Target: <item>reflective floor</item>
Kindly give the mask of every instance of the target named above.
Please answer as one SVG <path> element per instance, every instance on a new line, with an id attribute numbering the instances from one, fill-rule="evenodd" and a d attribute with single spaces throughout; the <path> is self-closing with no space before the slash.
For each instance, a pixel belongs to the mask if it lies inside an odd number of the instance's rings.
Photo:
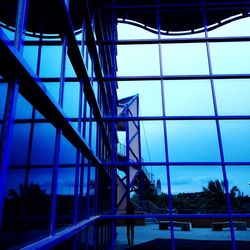
<path id="1" fill-rule="evenodd" d="M 199 241 L 203 240 L 210 241 L 230 241 L 231 237 L 229 228 L 224 228 L 223 231 L 214 231 L 210 228 L 192 228 L 191 231 L 183 231 L 176 229 L 174 233 L 176 239 L 191 240 L 195 240 Z M 159 230 L 159 224 L 150 224 L 152 225 L 138 226 L 135 227 L 135 233 L 134 246 L 135 246 L 157 239 L 170 239 L 170 230 Z M 126 235 L 126 227 L 124 226 L 117 227 L 116 250 L 122 250 L 128 248 L 127 240 Z M 250 248 L 250 227 L 245 231 L 235 231 L 235 237 L 237 241 L 242 241 L 246 242 L 249 241 L 249 250 Z M 164 249 L 164 247 L 161 248 Z"/>

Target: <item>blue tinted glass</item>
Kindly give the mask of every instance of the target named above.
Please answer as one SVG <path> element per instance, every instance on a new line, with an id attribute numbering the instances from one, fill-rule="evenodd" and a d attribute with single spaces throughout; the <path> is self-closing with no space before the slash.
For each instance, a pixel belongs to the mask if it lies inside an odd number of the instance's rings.
<path id="1" fill-rule="evenodd" d="M 32 107 L 28 101 L 20 94 L 18 94 L 17 104 L 16 113 L 16 118 L 29 119 L 31 118 L 32 114 Z"/>
<path id="2" fill-rule="evenodd" d="M 32 168 L 34 169 L 30 169 L 29 179 L 29 183 L 38 184 L 45 194 L 49 196 L 51 194 L 52 182 L 52 168 Z"/>
<path id="3" fill-rule="evenodd" d="M 125 76 L 132 75 L 130 76 L 151 75 L 159 75 L 160 71 L 159 60 L 159 50 L 158 45 L 122 45 L 117 47 L 118 49 L 118 54 L 119 56 L 117 58 L 118 70 L 117 74 L 120 76 Z"/>
<path id="4" fill-rule="evenodd" d="M 221 132 L 225 161 L 250 161 L 250 139 L 249 141 L 250 133 L 250 121 L 248 120 L 230 120 L 226 121 L 220 121 Z"/>
<path id="5" fill-rule="evenodd" d="M 166 81 L 164 87 L 165 85 L 165 101 L 166 113 L 171 116 L 178 115 L 214 115 L 214 111 L 213 104 L 211 86 L 210 81 L 202 80 L 194 80 L 190 81 Z"/>
<path id="6" fill-rule="evenodd" d="M 161 89 L 160 82 L 158 81 L 146 81 L 148 82 L 142 81 L 134 81 L 126 82 L 120 81 L 118 84 L 117 95 L 118 93 L 118 98 L 120 99 L 138 94 L 139 94 L 139 98 L 140 114 L 141 116 L 158 115 L 162 115 L 162 108 Z"/>
<path id="7" fill-rule="evenodd" d="M 185 162 L 200 161 L 220 161 L 220 158 L 218 142 L 216 127 L 215 121 L 168 121 L 167 124 L 168 139 L 169 153 L 169 157 L 170 161 L 181 161 Z"/>
<path id="8" fill-rule="evenodd" d="M 59 87 L 60 83 L 56 82 L 50 82 L 52 83 L 47 82 L 43 84 L 46 86 L 46 87 L 49 93 L 54 99 L 57 104 L 59 101 Z"/>
<path id="9" fill-rule="evenodd" d="M 224 80 L 214 80 L 215 86 L 216 99 L 217 101 L 218 113 L 221 115 L 250 115 L 250 80 L 248 79 L 228 79 Z"/>
<path id="10" fill-rule="evenodd" d="M 66 63 L 65 76 L 68 77 L 76 77 L 76 74 L 70 60 L 69 59 L 68 54 L 66 58 Z"/>
<path id="11" fill-rule="evenodd" d="M 250 197 L 250 186 L 249 180 L 250 166 L 239 166 L 235 165 L 237 166 L 226 166 L 227 175 L 229 186 L 229 190 L 230 192 L 235 185 L 238 189 L 237 194 L 236 192 L 236 197 L 241 196 L 243 197 L 248 196 Z M 237 208 L 235 205 L 234 208 L 235 210 L 239 210 L 237 209 L 248 211 L 249 214 L 250 210 L 249 206 L 246 206 L 246 200 L 245 200 L 244 204 L 238 204 L 241 205 Z"/>
<path id="12" fill-rule="evenodd" d="M 76 149 L 63 135 L 61 138 L 60 147 L 60 151 L 59 160 L 60 164 L 75 164 L 76 162 Z"/>
<path id="13" fill-rule="evenodd" d="M 80 86 L 78 82 L 66 82 L 64 88 L 64 94 L 63 105 L 63 109 L 65 112 L 67 116 L 76 118 L 79 114 L 79 100 L 80 92 L 79 94 L 80 88 Z"/>
<path id="14" fill-rule="evenodd" d="M 27 161 L 28 146 L 29 140 L 30 128 L 30 124 L 15 124 L 14 127 L 13 132 L 12 143 L 10 159 L 10 165 L 25 165 Z"/>
<path id="15" fill-rule="evenodd" d="M 249 73 L 250 69 L 249 63 L 248 63 L 250 55 L 250 43 L 248 42 L 239 42 L 229 43 L 223 42 L 225 43 L 210 43 L 210 49 L 212 65 L 213 73 L 218 74 L 245 74 Z"/>
<path id="16" fill-rule="evenodd" d="M 165 155 L 165 146 L 164 139 L 163 122 L 161 121 L 145 121 L 141 123 L 141 142 L 142 158 L 146 161 L 160 162 L 166 160 Z"/>
<path id="17" fill-rule="evenodd" d="M 3 119 L 4 114 L 5 104 L 6 99 L 7 91 L 8 86 L 7 83 L 0 83 L 0 98 L 1 96 L 0 101 L 0 119 Z"/>
<path id="18" fill-rule="evenodd" d="M 209 74 L 208 62 L 207 57 L 206 44 L 198 43 L 189 43 L 187 44 L 163 44 L 162 47 L 163 72 L 163 74 L 178 75 L 182 75 L 189 74 L 187 75 L 198 74 Z"/>
<path id="19" fill-rule="evenodd" d="M 35 124 L 33 140 L 32 145 L 31 160 L 31 164 L 52 164 L 54 159 L 54 153 L 55 139 L 56 129 L 50 124 Z"/>
<path id="20" fill-rule="evenodd" d="M 40 72 L 40 76 L 45 77 L 59 77 L 60 75 L 61 66 L 62 48 L 59 46 L 43 46 L 42 49 L 41 61 Z"/>
<path id="21" fill-rule="evenodd" d="M 37 69 L 38 50 L 38 46 L 24 46 L 23 52 L 23 56 L 26 61 L 35 73 L 36 73 Z"/>

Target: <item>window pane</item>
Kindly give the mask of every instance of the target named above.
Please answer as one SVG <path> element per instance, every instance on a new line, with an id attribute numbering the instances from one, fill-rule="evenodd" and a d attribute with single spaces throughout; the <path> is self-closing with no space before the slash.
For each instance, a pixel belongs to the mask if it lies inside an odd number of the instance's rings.
<path id="1" fill-rule="evenodd" d="M 48 124 L 35 124 L 33 140 L 32 144 L 31 161 L 32 164 L 52 164 L 54 159 L 54 152 L 55 138 L 55 134 L 56 130 L 55 129 L 52 125 Z"/>
<path id="2" fill-rule="evenodd" d="M 212 63 L 213 73 L 218 74 L 245 74 L 249 73 L 250 69 L 249 63 L 250 51 L 250 43 L 246 42 L 237 42 L 231 43 L 225 42 L 223 43 L 210 43 L 210 50 Z"/>
<path id="3" fill-rule="evenodd" d="M 31 68 L 32 68 L 33 72 L 35 72 L 36 74 L 37 68 L 38 51 L 38 46 L 24 46 L 23 52 L 23 56 L 26 61 Z"/>
<path id="4" fill-rule="evenodd" d="M 59 46 L 43 46 L 42 49 L 41 61 L 40 72 L 40 76 L 45 77 L 58 77 L 60 76 L 61 62 L 62 52 L 62 48 Z"/>
<path id="5" fill-rule="evenodd" d="M 165 93 L 166 113 L 171 116 L 178 115 L 214 115 L 213 101 L 212 98 L 211 85 L 210 81 L 200 80 L 194 80 L 190 81 L 165 81 Z"/>
<path id="6" fill-rule="evenodd" d="M 171 188 L 173 203 L 173 207 L 177 214 L 186 213 L 196 214 L 227 213 L 227 204 L 225 192 L 223 184 L 223 179 L 222 170 L 221 166 L 171 166 L 170 170 L 171 180 Z"/>
<path id="7" fill-rule="evenodd" d="M 161 93 L 161 89 L 160 82 L 158 81 L 136 81 L 126 82 L 120 81 L 118 87 L 119 85 L 118 92 L 118 98 L 120 99 L 138 94 L 139 96 L 140 115 L 143 116 L 158 115 L 162 115 L 162 108 Z"/>
<path id="8" fill-rule="evenodd" d="M 130 76 L 151 75 L 159 75 L 160 71 L 159 64 L 159 52 L 158 45 L 119 45 L 121 46 L 117 46 L 118 52 L 118 58 L 117 56 L 118 64 L 118 70 L 117 74 L 120 76 L 127 76 L 132 75 Z"/>
<path id="9" fill-rule="evenodd" d="M 17 118 L 26 119 L 30 119 L 32 115 L 32 107 L 30 103 L 20 94 L 18 93 L 17 103 L 16 112 L 16 118 L 19 119 Z"/>
<path id="10" fill-rule="evenodd" d="M 76 148 L 63 136 L 61 136 L 60 147 L 60 154 L 59 158 L 60 164 L 75 164 L 76 162 Z"/>
<path id="11" fill-rule="evenodd" d="M 249 138 L 250 134 L 250 121 L 248 120 L 230 120 L 226 121 L 220 121 L 221 132 L 225 161 L 250 161 L 250 142 Z"/>
<path id="12" fill-rule="evenodd" d="M 6 100 L 7 90 L 8 86 L 7 83 L 0 83 L 0 97 L 1 95 L 0 102 L 0 119 L 3 119 L 4 115 L 5 104 Z"/>
<path id="13" fill-rule="evenodd" d="M 164 139 L 163 122 L 161 121 L 143 121 L 145 122 L 141 122 L 141 145 L 142 157 L 145 162 L 164 162 L 166 161 L 165 154 L 165 146 Z"/>
<path id="14" fill-rule="evenodd" d="M 13 132 L 12 143 L 10 159 L 10 165 L 25 165 L 27 162 L 28 145 L 29 141 L 30 128 L 30 124 L 15 124 L 14 127 Z"/>
<path id="15" fill-rule="evenodd" d="M 167 124 L 168 139 L 169 153 L 169 157 L 170 161 L 181 161 L 185 162 L 200 161 L 220 161 L 220 158 L 218 142 L 216 127 L 215 121 L 169 121 Z"/>
<path id="16" fill-rule="evenodd" d="M 217 101 L 218 113 L 221 115 L 250 115 L 250 80 L 248 79 L 228 79 L 226 80 L 214 80 L 216 96 Z"/>
<path id="17" fill-rule="evenodd" d="M 163 75 L 183 75 L 188 74 L 186 75 L 199 74 L 209 74 L 208 62 L 207 57 L 206 44 L 198 43 L 190 43 L 188 44 L 163 44 L 162 47 Z"/>

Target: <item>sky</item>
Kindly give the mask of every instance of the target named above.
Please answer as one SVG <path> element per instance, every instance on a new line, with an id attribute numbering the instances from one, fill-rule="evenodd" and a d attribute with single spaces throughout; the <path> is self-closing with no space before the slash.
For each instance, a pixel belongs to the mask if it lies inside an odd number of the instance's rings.
<path id="1" fill-rule="evenodd" d="M 167 125 L 169 156 L 170 161 L 180 162 L 184 161 L 191 162 L 207 161 L 214 162 L 220 161 L 220 154 L 215 121 L 169 121 Z M 165 108 L 168 115 L 192 116 L 201 115 L 214 115 L 213 101 L 212 97 L 211 84 L 209 80 L 179 81 L 164 81 Z M 178 75 L 209 74 L 206 45 L 198 42 L 197 44 L 162 44 L 163 66 L 163 74 Z M 117 76 L 156 75 L 160 74 L 158 45 L 119 45 L 117 58 L 118 64 Z M 214 74 L 245 74 L 250 72 L 249 60 L 250 56 L 250 44 L 246 42 L 239 42 L 235 43 L 210 43 L 211 60 Z M 214 83 L 219 115 L 250 115 L 250 79 L 231 80 L 215 80 Z M 223 180 L 222 166 L 171 166 L 170 171 L 172 193 L 201 191 L 202 187 L 206 186 L 209 180 Z M 225 161 L 250 161 L 250 124 L 249 120 L 237 121 L 220 121 Z M 139 93 L 140 111 L 140 116 L 162 116 L 161 81 L 120 82 L 118 84 L 118 99 Z M 144 161 L 157 162 L 165 160 L 164 147 L 163 125 L 162 121 L 142 121 L 141 125 L 142 155 Z M 236 184 L 244 194 L 250 195 L 250 166 L 226 166 L 230 189 Z M 250 18 L 246 18 L 235 21 L 209 32 L 209 37 L 237 36 L 250 36 L 250 31 L 245 28 L 250 26 Z M 158 37 L 154 34 L 133 25 L 119 23 L 118 28 L 118 39 L 151 39 Z M 148 167 L 148 171 L 153 172 L 155 181 L 160 178 L 162 185 L 162 191 L 167 193 L 166 167 Z M 204 37 L 204 33 L 192 35 L 178 36 L 178 38 L 187 37 Z M 172 38 L 167 36 L 161 38 Z"/>

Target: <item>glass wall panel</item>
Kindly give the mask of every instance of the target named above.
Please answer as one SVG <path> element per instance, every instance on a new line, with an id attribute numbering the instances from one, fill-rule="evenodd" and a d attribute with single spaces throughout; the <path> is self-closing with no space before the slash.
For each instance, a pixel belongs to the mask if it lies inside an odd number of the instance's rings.
<path id="1" fill-rule="evenodd" d="M 219 214 L 223 214 L 228 212 L 223 177 L 222 170 L 221 166 L 171 166 L 170 171 L 173 208 L 176 214 Z"/>
<path id="2" fill-rule="evenodd" d="M 248 27 L 250 23 L 250 18 L 248 17 L 246 17 L 226 24 L 222 26 L 212 30 L 208 32 L 208 36 L 211 37 L 220 37 L 239 36 L 248 36 L 250 35 L 250 31 L 244 27 Z M 213 12 L 216 10 L 212 10 Z"/>
<path id="3" fill-rule="evenodd" d="M 248 42 L 236 42 L 232 43 L 228 42 L 224 42 L 222 43 L 210 43 L 210 49 L 211 57 L 213 72 L 215 74 L 245 74 L 249 73 L 250 69 L 250 67 L 248 63 L 250 54 L 250 43 Z"/>
<path id="4" fill-rule="evenodd" d="M 169 157 L 170 161 L 194 162 L 205 161 L 211 162 L 216 161 L 220 161 L 220 157 L 216 125 L 214 121 L 189 121 L 168 121 L 167 124 L 168 141 L 169 151 Z"/>
<path id="5" fill-rule="evenodd" d="M 16 119 L 31 119 L 32 113 L 32 107 L 30 103 L 20 94 L 18 94 L 17 104 L 16 109 Z"/>
<path id="6" fill-rule="evenodd" d="M 46 88 L 49 92 L 50 95 L 54 98 L 55 102 L 55 103 L 59 103 L 59 91 L 60 83 L 58 82 L 44 82 L 44 84 Z"/>
<path id="7" fill-rule="evenodd" d="M 76 162 L 76 148 L 63 136 L 61 136 L 60 146 L 60 150 L 59 159 L 60 164 L 75 164 Z"/>
<path id="8" fill-rule="evenodd" d="M 118 23 L 118 38 L 119 40 L 128 39 L 156 39 L 158 38 L 158 34 L 152 33 L 142 28 L 134 26 L 135 25 L 130 25 L 122 23 Z M 156 32 L 158 31 L 156 30 L 155 30 Z M 155 19 L 156 21 L 156 18 Z"/>
<path id="9" fill-rule="evenodd" d="M 56 219 L 56 229 L 58 229 L 69 226 L 73 223 L 74 205 L 74 198 L 75 176 L 75 167 L 67 168 L 59 167 L 58 177 L 57 190 L 57 201 L 56 208 L 57 206 Z"/>
<path id="10" fill-rule="evenodd" d="M 45 123 L 43 124 L 35 124 L 34 131 L 34 135 L 32 144 L 31 157 L 31 164 L 52 164 L 54 159 L 54 151 L 55 139 L 56 129 L 50 124 Z"/>
<path id="11" fill-rule="evenodd" d="M 65 110 L 66 115 L 72 118 L 74 118 L 78 117 L 79 113 L 79 96 L 80 86 L 78 82 L 66 82 L 64 87 L 64 91 L 63 108 L 64 112 Z"/>
<path id="12" fill-rule="evenodd" d="M 139 96 L 139 112 L 140 116 L 145 116 L 162 115 L 162 107 L 161 92 L 161 88 L 160 81 L 132 81 L 128 82 L 120 81 L 118 84 L 119 87 L 117 91 L 118 95 L 119 100 L 120 99 L 138 94 Z"/>
<path id="13" fill-rule="evenodd" d="M 0 97 L 1 95 L 0 102 L 0 120 L 3 119 L 4 115 L 5 103 L 6 102 L 7 90 L 8 86 L 7 83 L 2 83 L 1 81 L 0 86 Z"/>
<path id="14" fill-rule="evenodd" d="M 209 72 L 207 56 L 206 45 L 205 43 L 190 43 L 184 44 L 163 44 L 162 47 L 163 75 L 187 75 L 204 74 L 208 74 Z"/>
<path id="15" fill-rule="evenodd" d="M 250 94 L 249 96 L 250 90 L 250 80 L 248 79 L 227 79 L 223 80 L 214 80 L 215 91 L 216 95 L 217 106 L 219 115 L 250 115 Z"/>
<path id="16" fill-rule="evenodd" d="M 166 111 L 167 115 L 172 116 L 177 116 L 184 115 L 182 116 L 195 115 L 214 115 L 213 101 L 212 98 L 211 84 L 209 80 L 190 80 L 186 81 L 165 81 L 165 101 Z"/>
<path id="17" fill-rule="evenodd" d="M 250 157 L 249 153 L 250 147 L 250 142 L 249 138 L 250 132 L 250 121 L 248 120 L 225 120 L 220 122 L 223 148 L 225 161 L 250 161 Z"/>
<path id="18" fill-rule="evenodd" d="M 16 124 L 14 125 L 13 134 L 12 143 L 10 159 L 10 165 L 25 165 L 27 162 L 28 148 L 30 132 L 30 124 Z"/>
<path id="19" fill-rule="evenodd" d="M 140 76 L 159 75 L 160 71 L 159 60 L 159 50 L 158 45 L 149 45 L 123 45 L 117 46 L 119 56 L 117 58 L 118 68 L 117 75 L 122 76 L 129 76 L 127 75 L 136 76 Z"/>
<path id="20" fill-rule="evenodd" d="M 250 213 L 250 182 L 249 180 L 250 166 L 239 166 L 235 165 L 237 166 L 226 166 L 228 182 L 229 184 L 229 188 L 231 204 L 232 209 L 234 214 Z"/>
<path id="21" fill-rule="evenodd" d="M 3 249 L 9 249 L 9 248 L 36 240 L 49 235 L 50 204 L 50 184 L 46 181 L 51 178 L 51 171 L 48 169 L 44 170 L 38 169 L 10 169 L 9 172 L 7 182 L 7 193 L 5 198 L 3 222 L 3 230 L 0 235 L 0 244 Z"/>
<path id="22" fill-rule="evenodd" d="M 142 129 L 141 134 L 141 150 L 142 158 L 143 158 L 145 162 L 162 162 L 166 161 L 165 154 L 165 144 L 164 139 L 163 122 L 161 121 L 142 121 L 141 124 Z"/>
<path id="23" fill-rule="evenodd" d="M 43 77 L 59 77 L 60 75 L 61 66 L 62 52 L 62 47 L 60 46 L 43 46 L 42 49 L 41 59 L 40 72 L 40 76 Z"/>
<path id="24" fill-rule="evenodd" d="M 23 56 L 26 61 L 33 71 L 34 72 L 36 73 L 37 72 L 37 68 L 38 52 L 38 48 L 40 47 L 36 46 L 24 46 L 23 52 Z"/>

